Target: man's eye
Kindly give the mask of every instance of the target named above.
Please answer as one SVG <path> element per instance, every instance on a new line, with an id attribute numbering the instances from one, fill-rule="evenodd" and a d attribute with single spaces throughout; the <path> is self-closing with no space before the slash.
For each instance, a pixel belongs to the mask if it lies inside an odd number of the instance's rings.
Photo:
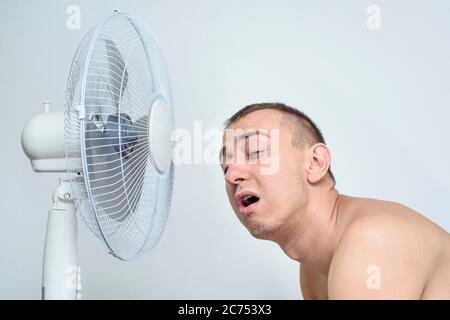
<path id="1" fill-rule="evenodd" d="M 223 172 L 225 176 L 228 170 L 228 167 L 224 167 L 226 168 L 223 168 Z"/>
<path id="2" fill-rule="evenodd" d="M 259 157 L 264 151 L 265 150 L 256 150 L 258 151 L 250 152 L 249 155 L 249 159 L 254 159 Z"/>

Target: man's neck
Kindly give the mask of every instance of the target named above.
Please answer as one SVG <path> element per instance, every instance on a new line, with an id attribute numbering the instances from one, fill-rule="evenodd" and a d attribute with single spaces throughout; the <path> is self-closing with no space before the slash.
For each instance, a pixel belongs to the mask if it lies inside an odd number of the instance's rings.
<path id="1" fill-rule="evenodd" d="M 302 263 L 306 266 L 316 269 L 321 273 L 327 276 L 333 255 L 336 233 L 336 228 L 339 205 L 339 194 L 335 188 L 325 190 L 311 190 L 308 203 L 305 209 L 300 212 L 296 215 L 297 221 L 293 221 L 289 229 L 284 231 L 287 236 L 277 242 L 285 253 L 291 258 Z"/>

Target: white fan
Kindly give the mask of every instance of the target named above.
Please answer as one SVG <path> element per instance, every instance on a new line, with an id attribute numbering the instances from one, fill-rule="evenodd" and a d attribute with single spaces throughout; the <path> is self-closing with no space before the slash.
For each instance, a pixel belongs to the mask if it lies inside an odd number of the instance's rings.
<path id="1" fill-rule="evenodd" d="M 172 146 L 171 135 L 174 123 L 169 81 L 164 61 L 156 43 L 146 26 L 124 13 L 114 11 L 84 37 L 78 48 L 73 60 L 67 86 L 65 112 L 50 112 L 49 103 L 45 103 L 45 110 L 33 118 L 22 131 L 22 146 L 31 163 L 33 170 L 39 172 L 67 172 L 68 176 L 60 182 L 53 195 L 53 205 L 49 212 L 44 256 L 42 293 L 44 299 L 74 299 L 80 296 L 80 281 L 76 239 L 77 235 L 76 210 L 99 241 L 104 244 L 113 256 L 122 260 L 132 260 L 154 247 L 161 235 L 165 226 L 171 200 L 174 168 L 172 160 Z"/>

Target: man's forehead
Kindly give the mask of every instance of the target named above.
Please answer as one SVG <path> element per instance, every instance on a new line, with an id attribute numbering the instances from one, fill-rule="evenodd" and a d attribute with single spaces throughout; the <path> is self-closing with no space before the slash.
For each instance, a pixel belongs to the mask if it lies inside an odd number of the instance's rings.
<path id="1" fill-rule="evenodd" d="M 235 137 L 239 135 L 243 132 L 254 132 L 258 133 L 263 132 L 270 133 L 271 130 L 274 129 L 280 130 L 282 113 L 276 110 L 259 110 L 251 113 L 245 116 L 228 126 L 224 132 L 223 139 L 227 138 L 231 135 L 235 136 Z"/>

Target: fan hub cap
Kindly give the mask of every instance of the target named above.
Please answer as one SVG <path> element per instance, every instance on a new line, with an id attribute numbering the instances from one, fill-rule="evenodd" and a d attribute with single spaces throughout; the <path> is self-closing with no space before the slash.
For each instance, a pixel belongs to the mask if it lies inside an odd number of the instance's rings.
<path id="1" fill-rule="evenodd" d="M 168 167 L 171 161 L 172 150 L 170 117 L 168 111 L 166 103 L 163 99 L 158 99 L 153 102 L 150 113 L 149 128 L 149 139 L 151 155 L 156 167 L 160 172 L 164 172 Z"/>

